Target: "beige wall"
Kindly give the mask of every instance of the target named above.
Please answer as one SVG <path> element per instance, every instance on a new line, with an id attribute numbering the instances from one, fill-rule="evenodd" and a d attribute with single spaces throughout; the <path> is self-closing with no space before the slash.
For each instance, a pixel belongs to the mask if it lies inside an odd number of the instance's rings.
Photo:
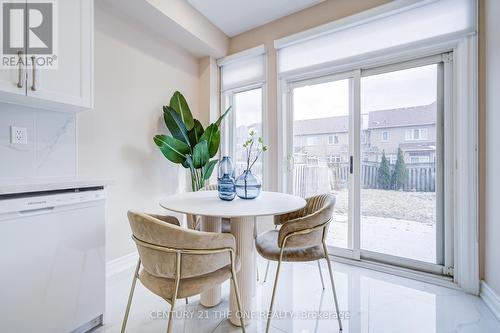
<path id="1" fill-rule="evenodd" d="M 268 87 L 267 104 L 269 137 L 266 139 L 269 144 L 270 149 L 267 155 L 270 175 L 269 180 L 269 187 L 272 191 L 277 189 L 277 149 L 278 141 L 276 129 L 277 127 L 277 96 L 276 59 L 274 47 L 274 40 L 309 29 L 362 11 L 389 2 L 389 0 L 366 0 L 362 1 L 344 0 L 328 0 L 317 5 L 254 29 L 231 38 L 229 48 L 229 54 L 235 53 L 258 45 L 265 44 L 268 50 L 268 72 L 267 77 Z"/>
<path id="2" fill-rule="evenodd" d="M 79 135 L 79 175 L 95 178 L 106 178 L 114 181 L 114 185 L 109 187 L 106 226 L 107 260 L 115 259 L 135 251 L 130 235 L 126 212 L 130 209 L 153 212 L 161 211 L 158 202 L 161 197 L 186 190 L 186 177 L 184 169 L 167 161 L 154 145 L 152 138 L 156 133 L 166 133 L 162 118 L 162 105 L 167 104 L 173 92 L 178 89 L 185 95 L 194 113 L 198 117 L 199 75 L 198 60 L 179 48 L 151 35 L 149 31 L 136 27 L 125 18 L 119 17 L 96 5 L 95 20 L 95 110 L 83 113 L 78 116 Z M 205 122 L 208 118 L 203 114 L 202 118 Z"/>
<path id="3" fill-rule="evenodd" d="M 500 142 L 500 133 L 498 129 L 500 125 L 500 35 L 498 28 L 498 17 L 500 17 L 500 0 L 485 0 L 480 2 L 481 10 L 481 25 L 480 62 L 481 74 L 480 81 L 481 139 L 480 166 L 481 192 L 481 222 L 482 278 L 500 296 L 500 266 L 499 262 L 500 248 L 500 172 L 500 156 L 498 146 Z"/>

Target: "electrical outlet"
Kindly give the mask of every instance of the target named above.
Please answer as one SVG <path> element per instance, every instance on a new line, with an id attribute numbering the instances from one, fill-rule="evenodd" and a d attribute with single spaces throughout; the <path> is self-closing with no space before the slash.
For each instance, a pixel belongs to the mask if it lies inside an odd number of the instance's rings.
<path id="1" fill-rule="evenodd" d="M 27 143 L 27 128 L 23 127 L 19 127 L 11 126 L 11 143 L 14 144 L 19 144 L 26 145 Z"/>

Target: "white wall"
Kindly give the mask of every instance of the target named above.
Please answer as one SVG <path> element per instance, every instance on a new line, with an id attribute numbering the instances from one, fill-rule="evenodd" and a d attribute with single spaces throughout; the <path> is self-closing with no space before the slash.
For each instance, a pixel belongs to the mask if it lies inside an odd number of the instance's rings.
<path id="1" fill-rule="evenodd" d="M 152 141 L 153 135 L 166 132 L 162 116 L 162 105 L 168 104 L 170 98 L 175 90 L 181 91 L 186 97 L 195 115 L 198 108 L 198 62 L 196 58 L 177 47 L 151 35 L 148 31 L 134 25 L 124 17 L 118 16 L 96 2 L 95 23 L 95 110 L 78 115 L 79 139 L 79 176 L 111 179 L 115 183 L 108 188 L 108 199 L 106 227 L 107 260 L 112 260 L 135 251 L 126 214 L 129 209 L 152 212 L 161 212 L 158 202 L 161 197 L 186 190 L 186 179 L 184 169 L 167 161 L 161 154 Z"/>
<path id="2" fill-rule="evenodd" d="M 7 183 L 20 182 L 25 183 L 35 179 L 71 177 L 76 176 L 76 127 L 74 114 L 58 112 L 54 112 L 4 103 L 0 103 L 0 183 Z M 10 126 L 23 127 L 27 129 L 27 145 L 15 145 L 10 143 Z"/>
<path id="3" fill-rule="evenodd" d="M 500 16 L 500 0 L 485 0 L 484 16 L 485 20 L 483 25 L 485 29 L 484 33 L 485 41 L 484 65 L 485 73 L 484 81 L 485 111 L 485 148 L 484 155 L 485 159 L 484 194 L 484 219 L 483 223 L 484 253 L 484 280 L 499 296 L 500 294 L 500 220 L 500 152 L 498 147 L 500 142 L 500 36 L 498 25 L 498 20 Z"/>

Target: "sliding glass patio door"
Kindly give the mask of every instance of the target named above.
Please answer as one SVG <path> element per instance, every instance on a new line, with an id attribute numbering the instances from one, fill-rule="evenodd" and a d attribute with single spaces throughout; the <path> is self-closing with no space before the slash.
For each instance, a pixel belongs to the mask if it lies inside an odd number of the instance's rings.
<path id="1" fill-rule="evenodd" d="M 336 75 L 287 81 L 285 128 L 285 187 L 287 192 L 306 197 L 322 193 L 333 193 L 337 199 L 327 242 L 334 254 L 355 259 L 366 259 L 438 274 L 452 275 L 453 259 L 453 231 L 444 218 L 446 196 L 444 182 L 446 128 L 444 119 L 451 116 L 444 111 L 452 105 L 446 105 L 447 79 L 451 74 L 451 67 L 446 61 L 448 54 L 434 56 L 400 63 L 365 69 L 361 68 Z"/>
<path id="2" fill-rule="evenodd" d="M 351 121 L 353 110 L 352 100 L 353 88 L 353 78 L 349 74 L 296 82 L 290 85 L 290 104 L 292 123 L 289 143 L 288 166 L 288 182 L 289 192 L 302 197 L 308 197 L 322 193 L 332 193 L 337 197 L 335 213 L 330 231 L 327 238 L 327 244 L 339 249 L 352 249 L 352 228 L 349 227 L 351 214 L 349 214 L 352 191 L 350 172 L 350 159 L 353 154 L 351 140 Z"/>

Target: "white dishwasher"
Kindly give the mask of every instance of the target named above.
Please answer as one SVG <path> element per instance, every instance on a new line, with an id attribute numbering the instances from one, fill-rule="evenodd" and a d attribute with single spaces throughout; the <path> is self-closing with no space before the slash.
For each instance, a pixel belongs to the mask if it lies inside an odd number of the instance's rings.
<path id="1" fill-rule="evenodd" d="M 105 303 L 105 193 L 102 187 L 89 188 L 20 194 L 0 195 L 0 332 L 18 333 L 53 333 L 84 332 L 102 323 Z"/>

